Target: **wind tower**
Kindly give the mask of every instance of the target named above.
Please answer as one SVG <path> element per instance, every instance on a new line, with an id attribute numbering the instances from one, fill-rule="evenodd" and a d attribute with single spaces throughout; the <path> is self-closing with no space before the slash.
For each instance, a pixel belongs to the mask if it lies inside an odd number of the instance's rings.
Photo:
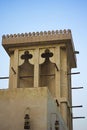
<path id="1" fill-rule="evenodd" d="M 74 47 L 72 37 L 71 31 L 69 30 L 62 30 L 58 31 L 50 31 L 46 32 L 46 31 L 42 32 L 24 33 L 26 34 L 3 35 L 2 40 L 2 44 L 6 51 L 10 57 L 10 61 L 9 82 L 9 88 L 6 90 L 0 90 L 0 105 L 1 103 L 0 110 L 1 114 L 0 115 L 0 126 L 2 130 L 22 130 L 26 129 L 35 130 L 72 130 L 72 107 L 71 109 L 72 104 L 71 83 L 71 69 L 76 67 L 76 59 L 74 51 Z"/>

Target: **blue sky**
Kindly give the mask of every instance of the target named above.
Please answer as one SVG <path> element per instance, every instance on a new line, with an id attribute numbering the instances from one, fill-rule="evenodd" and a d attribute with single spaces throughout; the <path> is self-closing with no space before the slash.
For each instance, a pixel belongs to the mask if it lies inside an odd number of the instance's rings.
<path id="1" fill-rule="evenodd" d="M 86 116 L 87 118 L 87 101 L 86 103 L 87 90 L 86 86 L 87 82 L 87 62 L 86 58 L 87 54 L 87 39 L 86 41 L 87 33 L 87 1 L 85 0 L 0 0 L 0 61 L 1 59 L 0 66 L 0 76 L 8 76 L 9 74 L 9 58 L 2 46 L 1 44 L 2 42 L 2 35 L 5 34 L 23 33 L 28 32 L 50 30 L 70 29 L 71 29 L 72 32 L 75 49 L 79 51 L 80 53 L 77 57 L 77 68 L 71 71 L 76 72 L 80 71 L 80 75 L 73 75 L 72 78 L 72 86 L 82 86 L 85 88 L 81 90 L 72 90 L 73 100 L 73 105 L 78 105 L 82 104 L 83 108 L 74 109 L 73 112 L 74 116 Z M 74 130 L 76 130 L 80 128 L 80 130 L 86 130 L 87 128 L 87 119 L 83 120 L 74 120 Z M 8 84 L 8 80 L 0 80 L 0 88 L 7 88 Z"/>

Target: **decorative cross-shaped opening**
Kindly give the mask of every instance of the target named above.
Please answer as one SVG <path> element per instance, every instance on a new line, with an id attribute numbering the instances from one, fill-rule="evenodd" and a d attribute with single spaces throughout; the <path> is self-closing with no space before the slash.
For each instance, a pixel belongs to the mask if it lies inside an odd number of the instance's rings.
<path id="1" fill-rule="evenodd" d="M 33 57 L 32 54 L 29 54 L 29 51 L 25 51 L 23 55 L 22 54 L 21 59 L 22 59 L 26 61 L 27 61 Z"/>
<path id="2" fill-rule="evenodd" d="M 53 53 L 49 51 L 51 50 L 47 49 L 46 49 L 44 53 L 41 54 L 41 57 L 44 58 L 48 59 L 53 56 Z"/>

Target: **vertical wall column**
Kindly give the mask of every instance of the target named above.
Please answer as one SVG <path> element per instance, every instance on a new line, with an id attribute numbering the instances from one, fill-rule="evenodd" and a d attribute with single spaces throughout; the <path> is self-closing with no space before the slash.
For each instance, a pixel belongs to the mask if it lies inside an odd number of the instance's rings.
<path id="1" fill-rule="evenodd" d="M 39 85 L 39 49 L 36 49 L 34 53 L 35 53 L 34 56 L 34 87 L 38 87 Z"/>
<path id="2" fill-rule="evenodd" d="M 67 99 L 68 99 L 68 84 L 67 79 L 68 81 L 67 76 L 67 55 L 66 48 L 65 47 L 61 47 L 61 66 L 60 70 L 61 76 L 60 80 L 61 84 L 61 97 L 63 97 Z"/>
<path id="3" fill-rule="evenodd" d="M 14 52 L 14 53 L 11 54 L 10 63 L 10 73 L 9 84 L 9 88 L 17 88 L 18 82 L 18 50 L 17 48 Z"/>
<path id="4" fill-rule="evenodd" d="M 14 62 L 12 63 L 14 63 L 12 67 L 13 67 L 12 71 L 15 72 L 13 76 L 13 88 L 17 88 L 18 86 L 18 50 L 17 48 L 14 52 Z"/>
<path id="5" fill-rule="evenodd" d="M 56 64 L 55 68 L 56 66 L 55 71 L 55 98 L 58 99 L 60 98 L 60 46 L 59 46 L 55 48 L 55 63 L 56 61 L 55 66 Z"/>
<path id="6" fill-rule="evenodd" d="M 60 51 L 61 51 L 60 55 L 61 53 L 61 63 L 60 68 L 61 66 L 60 70 L 60 74 L 61 76 L 60 80 L 61 84 L 60 82 L 61 86 L 61 103 L 60 105 L 61 109 L 60 107 L 61 113 L 66 124 L 67 124 L 67 118 L 68 118 L 67 114 L 68 108 L 67 109 L 68 105 L 67 107 L 68 97 L 68 88 L 67 75 L 67 54 L 66 47 L 61 47 Z"/>
<path id="7" fill-rule="evenodd" d="M 67 102 L 66 101 L 62 101 L 61 104 L 61 113 L 64 120 L 67 126 L 68 121 L 67 123 L 68 116 L 67 118 Z"/>
<path id="8" fill-rule="evenodd" d="M 13 84 L 14 72 L 13 73 L 12 69 L 14 62 L 14 51 L 10 56 L 10 66 L 9 70 L 10 68 L 9 72 L 10 70 L 9 75 L 9 88 L 13 88 Z"/>

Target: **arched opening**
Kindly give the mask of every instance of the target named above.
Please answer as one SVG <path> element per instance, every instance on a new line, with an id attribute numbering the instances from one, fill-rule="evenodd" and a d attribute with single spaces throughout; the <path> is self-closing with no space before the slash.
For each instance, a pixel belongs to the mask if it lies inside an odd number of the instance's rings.
<path id="1" fill-rule="evenodd" d="M 54 56 L 53 55 L 52 51 L 51 53 L 49 49 L 46 49 L 44 53 L 41 54 L 41 57 L 44 58 L 45 58 L 45 59 L 44 63 L 40 64 L 39 69 L 40 67 L 40 73 L 39 71 L 40 75 L 40 77 L 39 75 L 40 79 L 39 86 L 42 87 L 47 86 L 52 94 L 53 94 L 54 97 L 55 93 L 54 95 L 55 81 L 55 67 L 54 62 L 53 64 L 50 60 L 50 57 Z"/>
<path id="2" fill-rule="evenodd" d="M 31 59 L 33 57 L 32 54 L 29 54 L 29 51 L 25 51 L 23 55 L 22 54 L 20 58 L 25 61 L 24 62 L 23 64 L 19 66 L 18 70 L 19 80 L 18 87 L 25 88 L 33 87 L 34 81 L 34 65 L 30 64 L 29 59 Z"/>

